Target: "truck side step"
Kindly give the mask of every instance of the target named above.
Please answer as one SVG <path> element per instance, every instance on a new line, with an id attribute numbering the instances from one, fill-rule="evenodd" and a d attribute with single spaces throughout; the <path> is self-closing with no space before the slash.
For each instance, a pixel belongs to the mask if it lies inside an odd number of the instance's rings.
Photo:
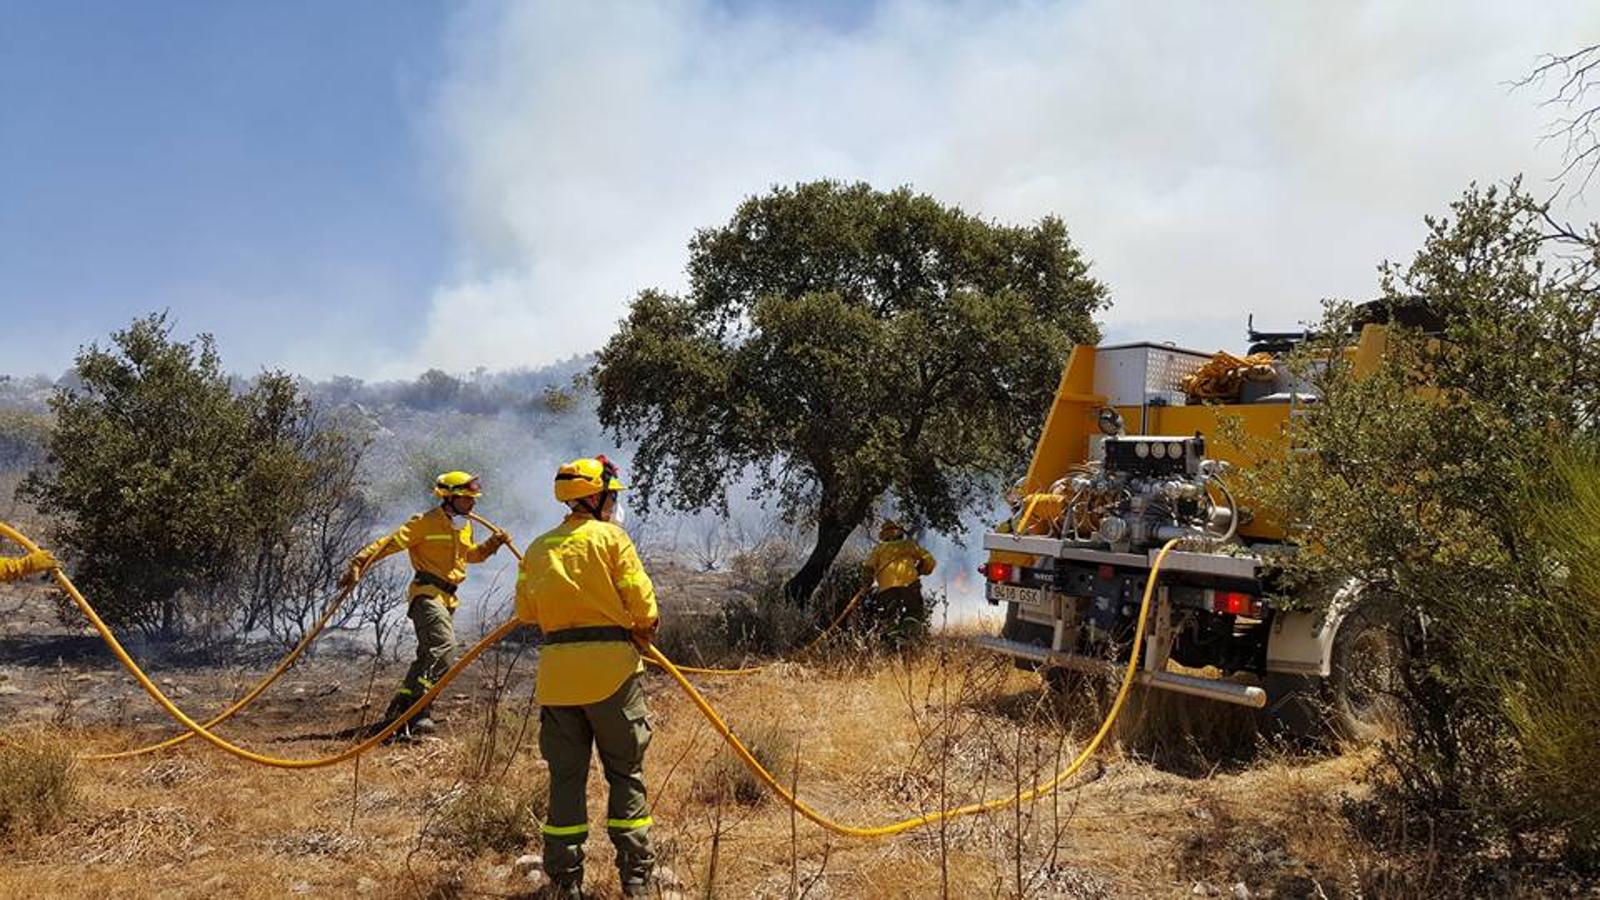
<path id="1" fill-rule="evenodd" d="M 1136 673 L 1135 680 L 1140 685 L 1259 709 L 1266 705 L 1267 696 L 1263 688 L 1214 679 L 1196 677 L 1168 672 L 1152 672 L 1141 670 Z M 1121 677 L 1124 666 L 1076 654 L 1062 653 L 1038 646 L 996 637 L 981 636 L 976 639 L 978 646 L 1010 656 L 1030 660 L 1048 666 L 1056 666 L 1094 674 Z"/>

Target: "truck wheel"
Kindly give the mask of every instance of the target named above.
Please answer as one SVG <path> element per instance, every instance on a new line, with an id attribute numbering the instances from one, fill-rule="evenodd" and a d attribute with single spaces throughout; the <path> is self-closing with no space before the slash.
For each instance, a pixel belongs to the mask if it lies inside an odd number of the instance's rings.
<path id="1" fill-rule="evenodd" d="M 1329 675 L 1323 686 L 1329 714 L 1329 725 L 1340 738 L 1360 743 L 1370 742 L 1393 732 L 1400 721 L 1398 699 L 1402 658 L 1402 640 L 1393 621 L 1366 608 L 1357 608 L 1344 618 L 1335 637 Z"/>

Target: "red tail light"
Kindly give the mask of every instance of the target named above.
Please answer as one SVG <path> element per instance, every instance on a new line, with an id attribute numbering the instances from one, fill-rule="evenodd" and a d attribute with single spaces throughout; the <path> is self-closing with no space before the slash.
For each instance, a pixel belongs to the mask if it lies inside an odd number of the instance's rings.
<path id="1" fill-rule="evenodd" d="M 1230 615 L 1240 615 L 1259 618 L 1261 611 L 1260 599 L 1254 595 L 1241 592 L 1225 591 L 1217 591 L 1214 596 L 1213 605 L 1214 612 Z"/>
<path id="2" fill-rule="evenodd" d="M 1010 581 L 1015 573 L 1016 566 L 1006 563 L 995 563 L 991 562 L 979 566 L 978 571 L 990 582 L 1000 583 Z"/>

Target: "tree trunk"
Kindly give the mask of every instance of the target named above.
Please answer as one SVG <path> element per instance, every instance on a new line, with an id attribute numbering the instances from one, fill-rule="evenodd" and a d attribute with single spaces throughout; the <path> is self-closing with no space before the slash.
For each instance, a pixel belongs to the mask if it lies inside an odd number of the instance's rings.
<path id="1" fill-rule="evenodd" d="M 830 498 L 824 494 L 817 524 L 817 539 L 812 551 L 801 568 L 785 585 L 784 596 L 792 606 L 802 606 L 821 583 L 826 573 L 851 533 L 865 514 L 869 502 L 857 502 L 846 505 Z"/>

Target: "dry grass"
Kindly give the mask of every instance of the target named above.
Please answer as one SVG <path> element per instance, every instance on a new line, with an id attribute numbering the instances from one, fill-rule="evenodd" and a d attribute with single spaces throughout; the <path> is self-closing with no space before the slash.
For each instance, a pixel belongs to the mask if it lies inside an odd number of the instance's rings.
<path id="1" fill-rule="evenodd" d="M 529 779 L 516 784 L 484 783 L 457 785 L 438 799 L 435 812 L 424 832 L 428 840 L 433 841 L 447 853 L 469 856 L 490 852 L 508 853 L 519 850 L 530 843 L 538 831 L 538 825 L 547 811 L 548 782 Z"/>
<path id="2" fill-rule="evenodd" d="M 0 837 L 22 840 L 49 833 L 62 825 L 71 813 L 77 797 L 76 765 L 71 747 L 58 736 L 44 731 L 31 731 L 5 741 L 0 746 Z"/>
<path id="3" fill-rule="evenodd" d="M 785 803 L 755 802 L 741 769 L 728 767 L 719 739 L 669 682 L 654 676 L 647 681 L 656 735 L 646 765 L 660 859 L 680 876 L 690 897 L 1060 897 L 1191 896 L 1196 884 L 1226 892 L 1241 880 L 1255 893 L 1351 895 L 1346 882 L 1371 863 L 1338 814 L 1342 797 L 1361 793 L 1359 757 L 1255 756 L 1248 766 L 1171 766 L 1131 741 L 1132 754 L 1110 748 L 1067 790 L 1014 807 L 883 840 L 842 839 L 793 816 Z M 238 763 L 197 744 L 168 756 L 85 766 L 79 811 L 53 839 L 18 848 L 0 870 L 0 896 L 281 896 L 295 892 L 340 896 L 508 896 L 528 889 L 510 864 L 522 851 L 536 851 L 545 779 L 524 709 L 526 683 L 486 678 L 465 688 L 474 702 L 455 704 L 443 738 L 388 747 L 365 756 L 358 776 L 352 766 L 303 773 L 279 772 Z M 910 656 L 885 655 L 842 640 L 809 664 L 780 664 L 749 678 L 698 680 L 713 702 L 809 803 L 849 823 L 874 824 L 1013 791 L 1049 777 L 1077 750 L 1093 722 L 1088 707 L 1064 710 L 1038 689 L 1036 678 L 948 639 Z M 268 702 L 233 731 L 246 744 L 304 757 L 330 749 L 328 741 L 306 738 L 317 718 L 348 719 L 348 710 Z M 617 896 L 610 848 L 598 829 L 590 844 L 590 887 L 598 897 Z M 129 740 L 126 734 L 79 729 L 62 734 L 98 746 Z M 604 784 L 597 767 L 590 784 L 591 820 L 603 818 Z M 1154 705 L 1140 727 L 1156 727 Z"/>
<path id="4" fill-rule="evenodd" d="M 693 794 L 700 802 L 711 805 L 730 803 L 754 807 L 772 798 L 766 786 L 728 746 L 722 746 L 706 763 L 695 778 Z M 792 774 L 796 743 L 791 729 L 772 722 L 762 722 L 742 729 L 741 739 L 754 757 L 782 783 L 787 783 Z"/>

